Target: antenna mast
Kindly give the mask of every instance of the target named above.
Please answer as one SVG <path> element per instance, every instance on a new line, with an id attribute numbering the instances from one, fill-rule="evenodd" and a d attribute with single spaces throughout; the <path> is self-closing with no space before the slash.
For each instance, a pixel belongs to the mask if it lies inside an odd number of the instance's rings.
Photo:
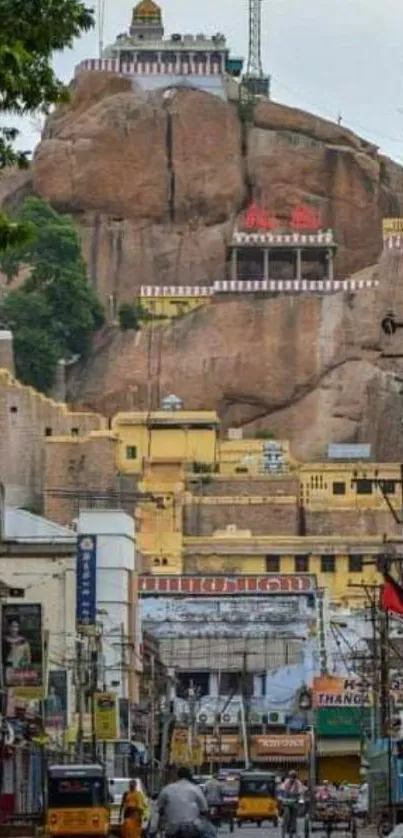
<path id="1" fill-rule="evenodd" d="M 99 49 L 99 58 L 102 58 L 103 49 L 104 27 L 105 20 L 106 0 L 98 0 L 98 27 Z"/>
<path id="2" fill-rule="evenodd" d="M 250 96 L 262 96 L 269 97 L 270 93 L 270 78 L 264 74 L 261 54 L 262 34 L 262 0 L 248 0 L 249 4 L 249 44 L 248 53 L 247 70 L 243 80 L 244 85 Z"/>

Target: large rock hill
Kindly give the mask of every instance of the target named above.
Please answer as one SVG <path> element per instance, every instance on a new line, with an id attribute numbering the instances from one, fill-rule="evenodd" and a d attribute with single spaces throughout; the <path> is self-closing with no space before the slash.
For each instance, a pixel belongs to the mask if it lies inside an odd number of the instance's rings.
<path id="1" fill-rule="evenodd" d="M 133 300 L 141 284 L 166 285 L 208 284 L 227 275 L 228 245 L 238 215 L 252 200 L 284 219 L 299 201 L 313 201 L 321 212 L 324 225 L 334 228 L 339 245 L 335 275 L 344 277 L 360 270 L 364 278 L 378 277 L 380 289 L 322 297 L 232 298 L 195 311 L 169 326 L 160 326 L 137 333 L 121 333 L 110 325 L 98 339 L 92 357 L 71 372 L 68 390 L 72 402 L 112 413 L 117 409 L 149 406 L 150 378 L 154 405 L 169 391 L 182 396 L 188 407 L 217 408 L 226 425 L 239 424 L 251 432 L 263 427 L 290 438 L 298 456 L 320 456 L 329 441 L 371 441 L 379 458 L 398 459 L 403 453 L 400 440 L 401 395 L 390 370 L 399 371 L 399 361 L 383 358 L 386 342 L 380 331 L 381 317 L 392 306 L 403 311 L 403 271 L 398 254 L 383 256 L 378 267 L 372 267 L 381 255 L 381 217 L 403 215 L 403 169 L 380 155 L 375 147 L 350 131 L 302 111 L 267 102 L 260 102 L 247 129 L 241 122 L 237 107 L 200 92 L 183 89 L 145 95 L 126 79 L 104 73 L 81 74 L 74 83 L 72 102 L 50 117 L 32 167 L 33 189 L 59 208 L 72 214 L 79 226 L 91 276 L 103 302 Z M 0 198 L 12 205 L 28 184 L 8 179 Z"/>

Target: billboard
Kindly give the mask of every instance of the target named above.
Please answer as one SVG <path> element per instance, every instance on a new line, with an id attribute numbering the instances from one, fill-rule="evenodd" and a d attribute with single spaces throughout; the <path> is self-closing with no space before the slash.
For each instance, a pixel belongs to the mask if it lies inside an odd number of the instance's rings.
<path id="1" fill-rule="evenodd" d="M 77 544 L 76 585 L 76 624 L 79 631 L 85 631 L 96 625 L 96 561 L 97 543 L 96 536 L 92 535 L 82 535 L 78 537 Z"/>
<path id="2" fill-rule="evenodd" d="M 112 741 L 120 738 L 119 727 L 119 703 L 117 694 L 112 692 L 104 692 L 95 694 L 95 726 L 96 738 L 100 741 Z"/>
<path id="3" fill-rule="evenodd" d="M 45 723 L 45 727 L 66 727 L 68 714 L 68 682 L 66 670 L 55 670 L 49 672 L 47 696 L 44 703 Z"/>
<path id="4" fill-rule="evenodd" d="M 342 706 L 340 707 L 328 707 L 318 710 L 316 714 L 316 734 L 321 737 L 336 738 L 347 737 L 352 738 L 362 737 L 363 733 L 368 731 L 370 727 L 370 708 L 358 706 Z"/>
<path id="5" fill-rule="evenodd" d="M 313 704 L 316 709 L 327 707 L 365 707 L 372 705 L 372 694 L 370 682 L 365 679 L 361 679 L 354 677 L 323 676 L 313 679 Z"/>
<path id="6" fill-rule="evenodd" d="M 42 698 L 44 694 L 45 680 L 43 621 L 42 604 L 2 604 L 2 645 L 3 667 L 3 682 L 6 688 L 13 688 L 14 694 L 34 698 Z"/>
<path id="7" fill-rule="evenodd" d="M 290 575 L 269 573 L 258 575 L 201 575 L 193 576 L 187 575 L 181 576 L 157 575 L 159 576 L 145 575 L 139 577 L 138 588 L 140 596 L 166 595 L 185 596 L 194 595 L 206 597 L 218 596 L 220 597 L 233 595 L 244 596 L 256 596 L 294 594 L 306 595 L 316 591 L 316 577 L 308 574 L 294 574 Z"/>

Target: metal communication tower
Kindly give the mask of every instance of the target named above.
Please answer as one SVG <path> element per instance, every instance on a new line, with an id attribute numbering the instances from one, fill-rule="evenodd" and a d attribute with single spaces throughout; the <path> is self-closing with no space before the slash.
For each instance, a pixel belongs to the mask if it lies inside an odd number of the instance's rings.
<path id="1" fill-rule="evenodd" d="M 244 84 L 250 94 L 255 95 L 269 96 L 270 88 L 270 78 L 264 74 L 261 53 L 262 31 L 262 0 L 249 0 L 249 43 L 247 69 L 244 79 Z"/>

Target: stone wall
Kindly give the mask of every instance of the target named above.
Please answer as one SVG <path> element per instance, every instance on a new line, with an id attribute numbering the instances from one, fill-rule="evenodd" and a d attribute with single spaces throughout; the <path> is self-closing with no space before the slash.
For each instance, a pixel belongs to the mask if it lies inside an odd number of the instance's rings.
<path id="1" fill-rule="evenodd" d="M 111 435 L 95 435 L 86 439 L 73 438 L 69 441 L 48 438 L 45 448 L 46 489 L 45 494 L 45 516 L 63 525 L 71 525 L 82 507 L 98 506 L 102 503 L 107 506 L 107 501 L 99 497 L 99 493 L 115 492 L 117 487 L 116 462 L 116 439 Z M 81 500 L 77 494 L 81 493 Z M 86 497 L 82 496 L 85 491 Z"/>
<path id="2" fill-rule="evenodd" d="M 298 535 L 298 528 L 299 516 L 296 502 L 279 503 L 277 504 L 269 502 L 240 504 L 236 502 L 217 503 L 212 497 L 210 503 L 199 503 L 195 502 L 184 506 L 183 517 L 184 536 L 209 536 L 217 530 L 225 529 L 230 526 L 235 526 L 240 530 L 249 530 L 252 535 Z"/>
<path id="3" fill-rule="evenodd" d="M 287 496 L 298 497 L 299 491 L 299 482 L 296 478 L 291 476 L 274 478 L 273 476 L 267 477 L 251 477 L 245 476 L 225 478 L 207 475 L 203 475 L 197 479 L 188 481 L 188 489 L 195 495 L 220 497 L 221 496 L 259 496 L 267 498 L 278 496 Z"/>
<path id="4" fill-rule="evenodd" d="M 87 435 L 90 431 L 101 429 L 105 424 L 105 420 L 99 414 L 70 412 L 66 405 L 52 400 L 15 380 L 8 370 L 0 369 L 0 480 L 5 486 L 7 505 L 29 507 L 41 512 L 44 486 L 45 460 L 45 440 L 52 436 L 69 435 L 75 438 Z"/>
<path id="5" fill-rule="evenodd" d="M 401 528 L 397 525 L 388 509 L 380 510 L 361 510 L 353 508 L 348 510 L 344 509 L 323 511 L 305 511 L 303 516 L 307 535 L 317 536 L 324 535 L 368 536 L 397 535 Z"/>

